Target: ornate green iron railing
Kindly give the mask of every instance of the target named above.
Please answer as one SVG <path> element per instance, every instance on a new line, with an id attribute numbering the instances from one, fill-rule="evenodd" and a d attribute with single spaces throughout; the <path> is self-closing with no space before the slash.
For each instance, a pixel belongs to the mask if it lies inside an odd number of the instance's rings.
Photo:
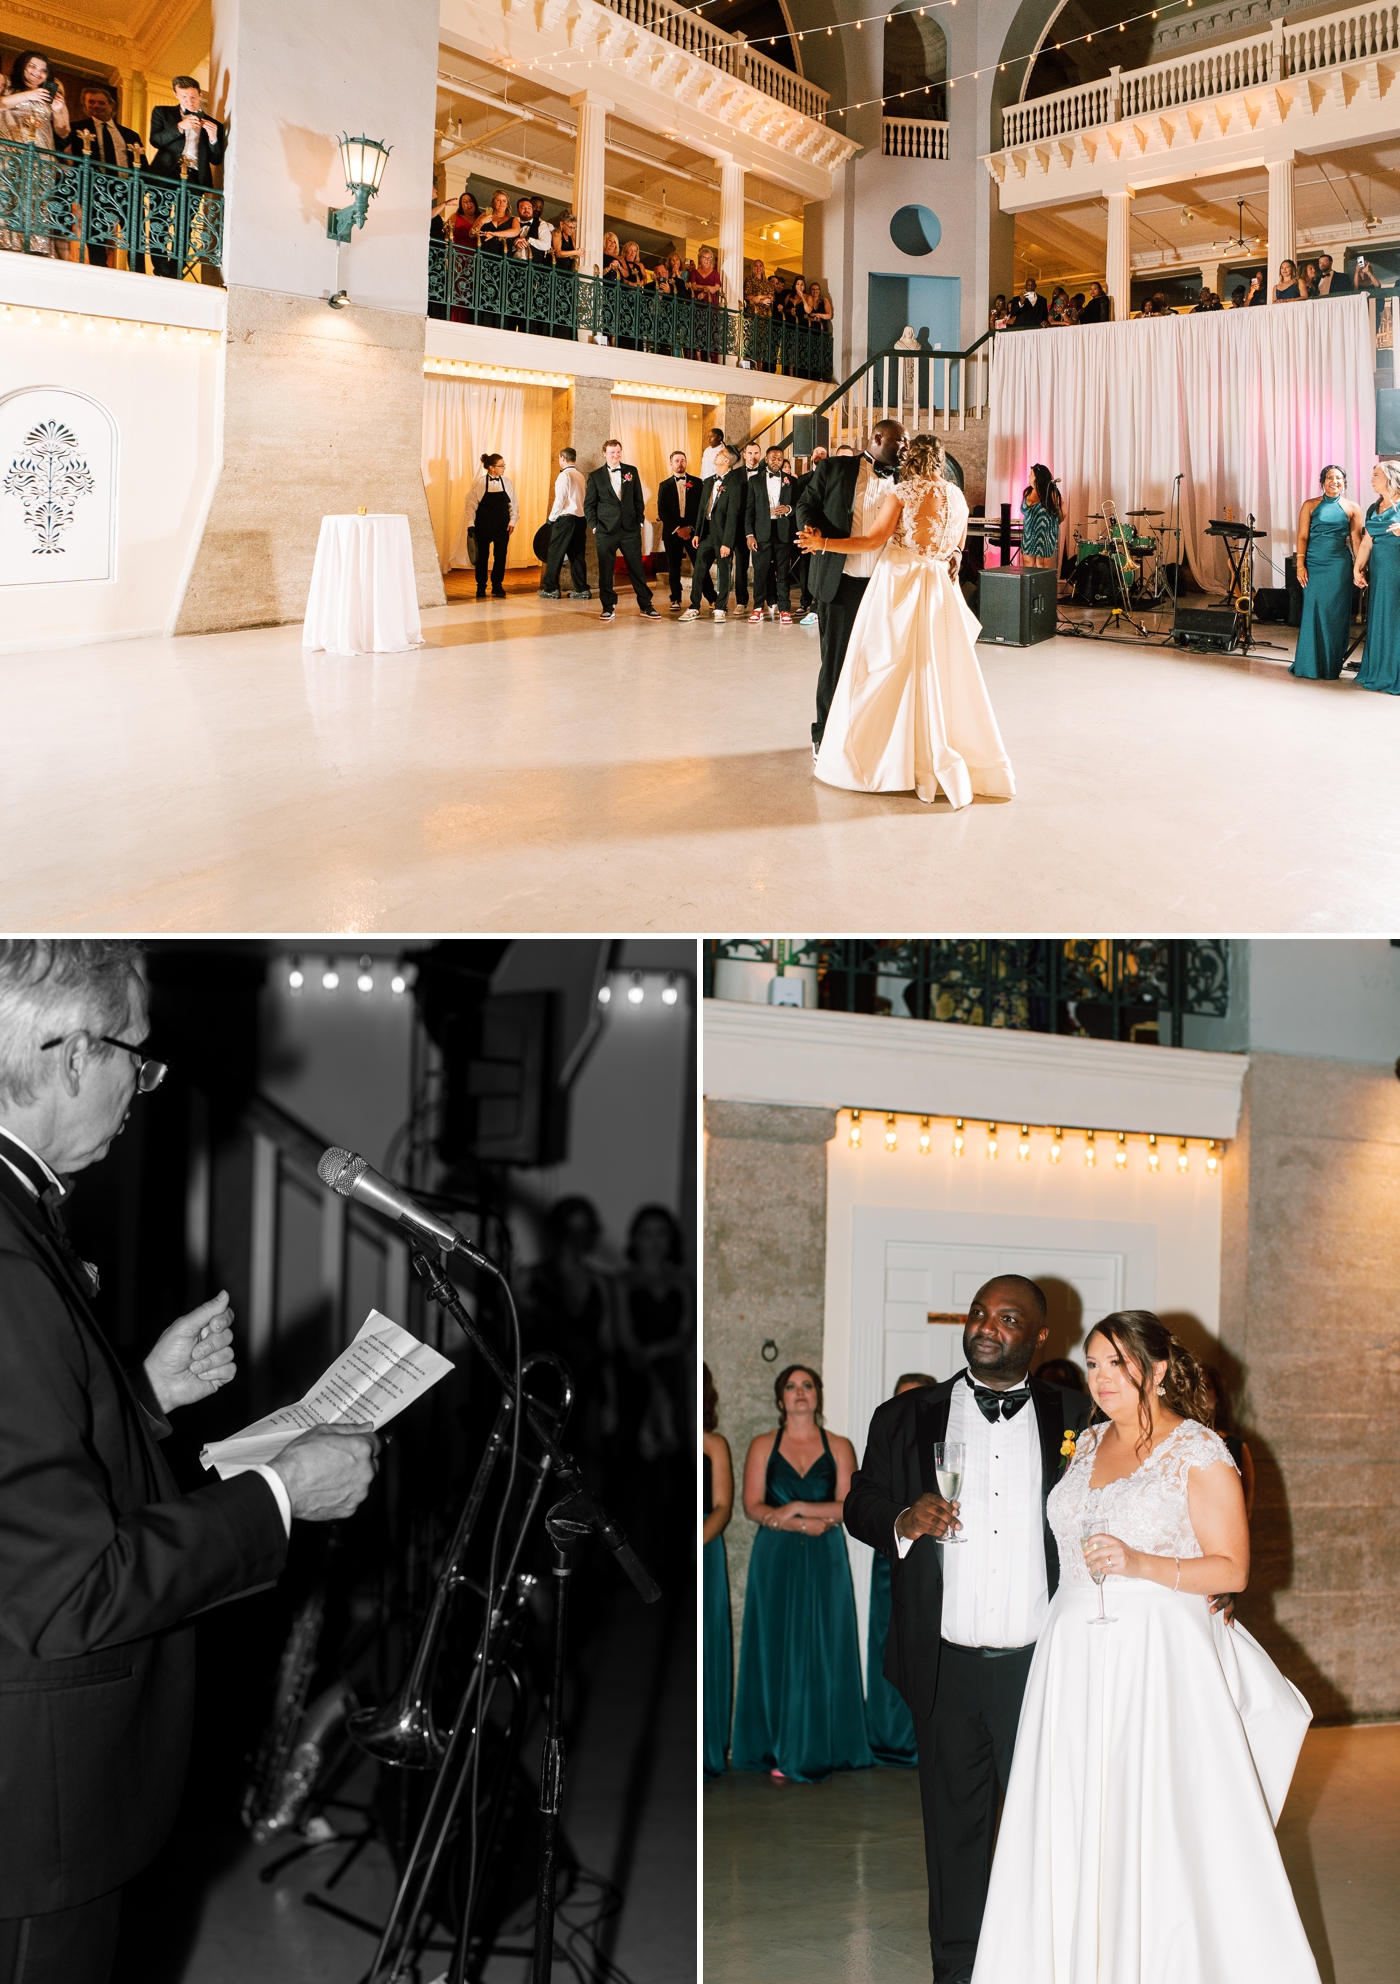
<path id="1" fill-rule="evenodd" d="M 834 352 L 830 327 L 791 326 L 687 297 L 670 296 L 503 255 L 433 240 L 429 244 L 428 314 L 436 318 L 561 338 L 575 338 L 583 331 L 616 347 L 723 363 L 732 357 L 754 369 L 796 378 L 829 380 Z"/>
<path id="2" fill-rule="evenodd" d="M 819 1005 L 829 1010 L 887 1014 L 916 1019 L 1181 1046 L 1186 1016 L 1224 1018 L 1229 1006 L 1229 941 L 1072 939 L 1019 941 L 810 938 L 798 940 L 712 939 L 705 944 L 704 991 L 714 997 L 716 965 L 728 961 L 816 968 Z"/>
<path id="3" fill-rule="evenodd" d="M 0 139 L 0 246 L 23 252 L 45 252 L 46 243 L 75 243 L 111 254 L 125 250 L 130 268 L 144 274 L 142 258 L 147 255 L 183 274 L 197 262 L 217 267 L 222 259 L 223 193 L 190 181 L 158 175 L 146 169 L 122 169 L 91 158 L 72 156 L 25 142 Z"/>

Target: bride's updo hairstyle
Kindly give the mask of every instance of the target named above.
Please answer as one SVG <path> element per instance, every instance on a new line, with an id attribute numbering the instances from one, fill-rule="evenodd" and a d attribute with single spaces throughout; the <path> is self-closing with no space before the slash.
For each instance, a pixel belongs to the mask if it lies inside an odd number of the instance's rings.
<path id="1" fill-rule="evenodd" d="M 909 441 L 900 469 L 899 479 L 906 482 L 920 480 L 925 481 L 946 480 L 946 453 L 943 442 L 934 434 L 922 433 L 916 435 Z"/>
<path id="2" fill-rule="evenodd" d="M 1172 1412 L 1210 1427 L 1214 1417 L 1211 1390 L 1203 1370 L 1191 1353 L 1176 1339 L 1155 1314 L 1147 1311 L 1121 1311 L 1107 1316 L 1090 1330 L 1090 1339 L 1099 1334 L 1111 1342 L 1127 1364 L 1136 1366 L 1141 1432 L 1137 1450 L 1144 1451 L 1150 1444 L 1152 1420 L 1153 1366 L 1164 1361 L 1167 1367 L 1162 1379 L 1162 1404 Z M 1095 1418 L 1106 1417 L 1096 1405 Z"/>

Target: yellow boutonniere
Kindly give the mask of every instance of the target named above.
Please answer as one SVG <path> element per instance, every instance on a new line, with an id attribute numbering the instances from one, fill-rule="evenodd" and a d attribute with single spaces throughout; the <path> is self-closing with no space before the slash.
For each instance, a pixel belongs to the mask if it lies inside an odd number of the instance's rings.
<path id="1" fill-rule="evenodd" d="M 1063 1442 L 1060 1451 L 1061 1457 L 1072 1459 L 1076 1451 L 1076 1432 L 1072 1429 L 1065 1429 Z"/>

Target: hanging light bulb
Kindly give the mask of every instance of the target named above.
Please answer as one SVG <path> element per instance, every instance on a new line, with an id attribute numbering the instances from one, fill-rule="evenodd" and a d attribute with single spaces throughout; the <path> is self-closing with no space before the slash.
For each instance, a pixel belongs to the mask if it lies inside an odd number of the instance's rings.
<path id="1" fill-rule="evenodd" d="M 1189 1169 L 1188 1139 L 1182 1137 L 1179 1141 L 1179 1149 L 1177 1159 L 1177 1168 L 1180 1173 L 1186 1173 Z"/>
<path id="2" fill-rule="evenodd" d="M 1063 1133 L 1061 1129 L 1056 1128 L 1052 1130 L 1052 1142 L 1048 1156 L 1051 1164 L 1057 1164 L 1061 1161 L 1062 1151 L 1062 1137 Z"/>
<path id="3" fill-rule="evenodd" d="M 366 955 L 362 955 L 359 961 L 359 970 L 357 978 L 357 988 L 361 994 L 370 994 L 373 990 L 374 982 L 371 970 L 371 959 Z"/>
<path id="4" fill-rule="evenodd" d="M 666 982 L 661 993 L 662 1003 L 668 1006 L 673 1006 L 678 1002 L 679 994 L 675 972 L 667 973 Z"/>
<path id="5" fill-rule="evenodd" d="M 1085 1134 L 1086 1141 L 1085 1146 L 1084 1161 L 1086 1168 L 1093 1169 L 1096 1164 L 1095 1132 L 1089 1129 Z"/>
<path id="6" fill-rule="evenodd" d="M 406 980 L 401 972 L 396 972 L 391 979 L 390 984 L 391 995 L 397 998 L 402 997 L 406 990 Z"/>
<path id="7" fill-rule="evenodd" d="M 305 978 L 298 957 L 293 957 L 288 975 L 288 982 L 289 990 L 294 994 L 300 993 L 304 986 Z"/>
<path id="8" fill-rule="evenodd" d="M 999 1144 L 997 1133 L 997 1125 L 989 1122 L 987 1140 L 986 1155 L 989 1160 L 995 1160 L 998 1154 Z"/>
<path id="9" fill-rule="evenodd" d="M 1151 1173 L 1157 1173 L 1160 1166 L 1160 1153 L 1158 1149 L 1158 1140 L 1156 1134 L 1149 1134 L 1147 1139 L 1148 1147 L 1148 1168 Z"/>
<path id="10" fill-rule="evenodd" d="M 339 975 L 333 959 L 327 959 L 327 966 L 322 975 L 321 984 L 326 991 L 334 991 L 339 985 Z"/>
<path id="11" fill-rule="evenodd" d="M 1017 1151 L 1018 1161 L 1028 1162 L 1031 1154 L 1030 1133 L 1029 1126 L 1023 1124 L 1021 1128 Z"/>
<path id="12" fill-rule="evenodd" d="M 1119 1132 L 1116 1136 L 1116 1146 L 1114 1154 L 1115 1168 L 1120 1172 L 1126 1169 L 1128 1154 L 1125 1133 Z"/>
<path id="13" fill-rule="evenodd" d="M 930 1118 L 923 1115 L 920 1119 L 919 1149 L 921 1154 L 926 1155 L 930 1154 L 931 1148 L 931 1141 Z"/>
<path id="14" fill-rule="evenodd" d="M 959 1157 L 963 1154 L 965 1145 L 964 1128 L 964 1118 L 955 1118 L 955 1128 L 952 1146 L 952 1151 L 954 1155 Z"/>
<path id="15" fill-rule="evenodd" d="M 1208 1174 L 1213 1175 L 1218 1173 L 1220 1162 L 1220 1149 L 1216 1140 L 1208 1140 L 1205 1167 Z"/>
<path id="16" fill-rule="evenodd" d="M 859 1150 L 861 1146 L 861 1112 L 857 1109 L 852 1109 L 849 1132 L 849 1145 L 852 1150 Z"/>
<path id="17" fill-rule="evenodd" d="M 627 992 L 628 1002 L 638 1006 L 644 1000 L 644 989 L 641 971 L 634 971 L 631 976 L 632 980 Z"/>
<path id="18" fill-rule="evenodd" d="M 610 1004 L 612 993 L 610 985 L 605 982 L 598 990 L 597 998 L 600 1005 L 606 1006 Z"/>
<path id="19" fill-rule="evenodd" d="M 892 1152 L 897 1151 L 897 1126 L 896 1117 L 893 1112 L 886 1112 L 885 1147 L 887 1151 Z"/>

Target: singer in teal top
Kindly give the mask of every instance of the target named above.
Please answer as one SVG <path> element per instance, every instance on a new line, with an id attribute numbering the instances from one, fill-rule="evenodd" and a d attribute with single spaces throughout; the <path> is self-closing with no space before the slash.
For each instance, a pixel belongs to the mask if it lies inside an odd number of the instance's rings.
<path id="1" fill-rule="evenodd" d="M 717 1432 L 717 1396 L 709 1368 L 705 1364 L 703 1392 L 703 1510 L 704 1514 L 702 1622 L 703 1648 L 703 1772 L 707 1780 L 725 1771 L 733 1693 L 732 1625 L 726 1548 L 723 1532 L 731 1517 L 733 1501 L 732 1465 L 727 1441 Z"/>
<path id="2" fill-rule="evenodd" d="M 1359 687 L 1400 695 L 1400 462 L 1378 463 L 1371 481 L 1378 498 L 1365 515 L 1365 530 L 1356 564 L 1357 582 L 1367 587 L 1367 621 L 1365 645 L 1358 681 Z"/>
<path id="3" fill-rule="evenodd" d="M 840 1513 L 856 1460 L 850 1442 L 819 1427 L 820 1379 L 816 1371 L 794 1366 L 780 1372 L 775 1388 L 782 1423 L 750 1444 L 744 1475 L 744 1510 L 759 1527 L 749 1562 L 740 1655 L 731 1761 L 733 1769 L 760 1770 L 797 1782 L 818 1782 L 837 1770 L 867 1767 L 874 1763 L 865 1728 L 854 1595 Z"/>
<path id="4" fill-rule="evenodd" d="M 1302 619 L 1291 673 L 1302 678 L 1335 680 L 1340 676 L 1349 644 L 1354 565 L 1365 525 L 1360 507 L 1346 496 L 1347 477 L 1338 464 L 1325 467 L 1319 479 L 1323 495 L 1305 500 L 1300 513 L 1297 538 L 1297 572 L 1304 599 Z"/>

